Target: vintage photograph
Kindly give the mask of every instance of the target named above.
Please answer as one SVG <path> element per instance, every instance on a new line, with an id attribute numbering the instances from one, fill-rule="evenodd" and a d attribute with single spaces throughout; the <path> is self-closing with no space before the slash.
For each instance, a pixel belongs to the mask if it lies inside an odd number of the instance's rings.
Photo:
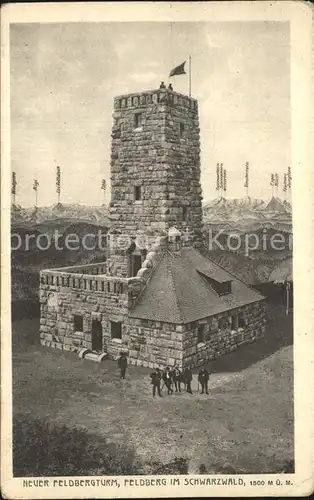
<path id="1" fill-rule="evenodd" d="M 165 485 L 157 476 L 183 477 L 187 486 L 226 484 L 239 487 L 253 475 L 280 474 L 284 485 L 286 476 L 295 472 L 293 212 L 292 193 L 294 182 L 291 122 L 291 29 L 289 21 L 255 20 L 216 21 L 191 19 L 184 21 L 14 22 L 9 25 L 10 121 L 12 396 L 12 478 L 23 478 L 23 487 L 50 486 L 78 486 L 80 477 L 84 477 L 84 486 L 111 487 L 119 486 L 120 478 L 131 476 L 123 486 Z"/>

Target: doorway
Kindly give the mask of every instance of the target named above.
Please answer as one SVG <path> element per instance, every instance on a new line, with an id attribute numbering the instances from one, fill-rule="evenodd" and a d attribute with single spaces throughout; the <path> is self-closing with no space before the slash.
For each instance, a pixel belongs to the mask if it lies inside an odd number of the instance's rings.
<path id="1" fill-rule="evenodd" d="M 102 327 L 101 322 L 97 320 L 93 320 L 92 323 L 92 350 L 97 352 L 101 352 L 102 350 Z"/>

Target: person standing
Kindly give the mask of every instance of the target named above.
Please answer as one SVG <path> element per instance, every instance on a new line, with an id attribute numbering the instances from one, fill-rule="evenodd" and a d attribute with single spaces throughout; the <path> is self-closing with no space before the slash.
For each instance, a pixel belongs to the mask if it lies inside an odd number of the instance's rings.
<path id="1" fill-rule="evenodd" d="M 127 366 L 127 358 L 125 354 L 126 353 L 120 353 L 120 356 L 118 360 L 118 366 L 120 370 L 120 375 L 121 379 L 125 379 L 125 375 Z"/>
<path id="2" fill-rule="evenodd" d="M 191 367 L 187 367 L 184 371 L 184 379 L 186 387 L 186 391 L 191 394 L 192 394 L 191 384 L 193 377 Z"/>
<path id="3" fill-rule="evenodd" d="M 204 394 L 205 390 L 207 395 L 208 394 L 208 386 L 209 374 L 208 370 L 204 367 L 202 367 L 199 372 L 198 376 L 198 380 L 201 385 L 201 394 Z"/>
<path id="4" fill-rule="evenodd" d="M 166 368 L 163 373 L 163 380 L 166 386 L 168 391 L 168 395 L 169 395 L 173 393 L 172 384 L 172 379 L 171 374 L 170 367 L 166 367 Z"/>
<path id="5" fill-rule="evenodd" d="M 175 366 L 172 372 L 172 377 L 174 384 L 175 388 L 175 392 L 181 392 L 181 387 L 182 375 L 178 365 L 175 365 Z"/>
<path id="6" fill-rule="evenodd" d="M 151 381 L 153 388 L 153 397 L 155 397 L 156 393 L 156 388 L 157 390 L 158 394 L 161 398 L 162 397 L 160 388 L 161 378 L 161 373 L 158 367 L 151 373 L 150 378 L 151 376 Z"/>

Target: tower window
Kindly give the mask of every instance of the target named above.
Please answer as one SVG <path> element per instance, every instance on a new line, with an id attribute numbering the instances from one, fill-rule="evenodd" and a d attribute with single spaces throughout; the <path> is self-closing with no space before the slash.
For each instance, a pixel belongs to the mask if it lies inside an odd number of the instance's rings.
<path id="1" fill-rule="evenodd" d="M 185 130 L 184 123 L 180 122 L 179 133 L 180 131 L 180 136 L 183 137 L 184 133 L 184 128 Z"/>
<path id="2" fill-rule="evenodd" d="M 141 186 L 134 186 L 134 200 L 136 201 L 140 201 L 142 198 Z"/>
<path id="3" fill-rule="evenodd" d="M 183 211 L 183 221 L 186 221 L 188 216 L 188 211 L 187 207 L 183 206 L 182 213 Z"/>
<path id="4" fill-rule="evenodd" d="M 143 123 L 143 114 L 141 113 L 135 113 L 134 118 L 134 127 L 137 128 L 141 127 Z"/>

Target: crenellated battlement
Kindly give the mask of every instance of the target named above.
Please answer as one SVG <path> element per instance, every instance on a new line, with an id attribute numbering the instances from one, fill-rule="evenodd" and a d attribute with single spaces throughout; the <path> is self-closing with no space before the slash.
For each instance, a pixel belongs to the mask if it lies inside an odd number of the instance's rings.
<path id="1" fill-rule="evenodd" d="M 143 108 L 148 107 L 154 104 L 165 104 L 179 108 L 188 109 L 197 113 L 198 109 L 198 105 L 197 100 L 180 93 L 166 89 L 156 89 L 158 90 L 145 91 L 145 92 L 120 95 L 114 98 L 114 111 L 126 109 L 135 109 L 139 108 L 139 112 Z"/>

